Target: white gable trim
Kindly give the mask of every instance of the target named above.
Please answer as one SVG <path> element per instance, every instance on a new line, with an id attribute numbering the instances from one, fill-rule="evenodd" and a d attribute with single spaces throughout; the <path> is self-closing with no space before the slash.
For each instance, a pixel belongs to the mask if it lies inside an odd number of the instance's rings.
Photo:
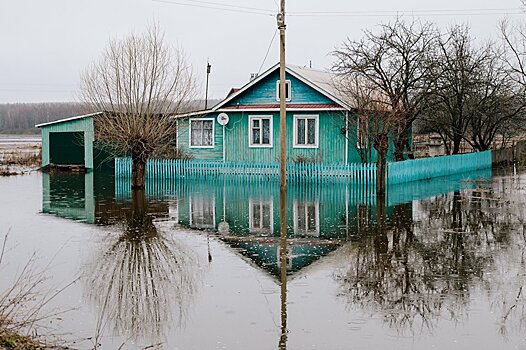
<path id="1" fill-rule="evenodd" d="M 229 96 L 225 99 L 212 108 L 212 111 L 217 111 L 223 107 L 229 102 L 236 98 L 268 76 L 272 73 L 279 67 L 279 63 L 273 66 L 253 80 L 248 83 L 235 93 Z M 328 92 L 309 80 L 305 78 L 300 74 L 294 71 L 294 70 L 287 66 L 285 71 L 290 74 L 299 80 L 315 90 L 338 104 L 346 109 L 351 110 L 352 107 L 338 98 Z"/>
<path id="2" fill-rule="evenodd" d="M 78 120 L 90 117 L 93 117 L 102 114 L 102 112 L 95 112 L 97 113 L 93 113 L 79 116 L 70 117 L 50 122 L 43 123 L 35 125 L 36 128 L 40 128 L 45 127 L 51 125 Z"/>

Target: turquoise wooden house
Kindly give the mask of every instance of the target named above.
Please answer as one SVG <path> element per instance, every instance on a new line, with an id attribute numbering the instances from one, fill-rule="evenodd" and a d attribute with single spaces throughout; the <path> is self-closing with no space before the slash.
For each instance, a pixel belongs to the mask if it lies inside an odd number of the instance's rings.
<path id="1" fill-rule="evenodd" d="M 211 109 L 177 116 L 178 129 L 176 146 L 197 160 L 240 162 L 276 163 L 279 158 L 279 65 L 275 65 L 239 89 L 233 89 L 225 99 Z M 286 71 L 287 140 L 289 162 L 313 162 L 328 165 L 358 163 L 362 162 L 358 149 L 361 147 L 357 128 L 350 128 L 352 118 L 356 119 L 352 105 L 342 98 L 335 87 L 334 74 L 296 66 L 287 66 Z M 370 162 L 375 161 L 375 152 L 371 152 Z M 223 120 L 228 123 L 222 125 Z"/>

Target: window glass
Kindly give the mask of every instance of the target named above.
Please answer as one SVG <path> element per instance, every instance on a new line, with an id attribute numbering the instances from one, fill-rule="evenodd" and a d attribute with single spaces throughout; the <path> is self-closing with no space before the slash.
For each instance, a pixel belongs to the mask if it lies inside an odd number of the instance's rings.
<path id="1" fill-rule="evenodd" d="M 315 140 L 315 136 L 316 120 L 311 118 L 312 119 L 307 119 L 307 140 L 307 144 L 312 145 L 316 144 Z"/>
<path id="2" fill-rule="evenodd" d="M 272 125 L 271 117 L 250 117 L 251 122 L 250 123 L 250 145 L 256 146 L 261 145 L 261 146 L 266 145 L 270 146 L 272 143 L 272 134 L 271 136 L 272 129 L 271 125 Z"/>
<path id="3" fill-rule="evenodd" d="M 263 137 L 262 144 L 270 144 L 270 120 L 268 119 L 264 119 L 262 120 L 263 132 Z"/>
<path id="4" fill-rule="evenodd" d="M 307 146 L 317 146 L 317 136 L 318 120 L 316 116 L 295 116 L 295 121 L 296 125 L 295 130 L 295 145 L 300 146 L 302 145 Z"/>
<path id="5" fill-rule="evenodd" d="M 286 80 L 285 83 L 285 97 L 286 101 L 290 101 L 291 99 L 291 84 L 289 80 Z M 276 91 L 276 98 L 279 102 L 280 98 L 281 88 L 280 80 L 278 80 L 276 86 L 277 86 Z"/>
<path id="6" fill-rule="evenodd" d="M 190 126 L 190 138 L 191 146 L 198 146 L 196 147 L 205 146 L 213 146 L 213 120 L 192 120 Z"/>
<path id="7" fill-rule="evenodd" d="M 297 143 L 300 144 L 305 144 L 305 119 L 301 118 L 300 117 L 297 121 Z"/>

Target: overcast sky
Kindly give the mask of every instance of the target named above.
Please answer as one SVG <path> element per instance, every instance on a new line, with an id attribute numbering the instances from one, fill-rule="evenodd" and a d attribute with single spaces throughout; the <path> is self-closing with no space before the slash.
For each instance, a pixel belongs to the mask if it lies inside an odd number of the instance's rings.
<path id="1" fill-rule="evenodd" d="M 98 58 L 110 38 L 123 36 L 132 31 L 141 32 L 151 21 L 157 21 L 165 31 L 167 41 L 183 48 L 204 82 L 207 58 L 212 65 L 209 96 L 223 98 L 231 87 L 239 87 L 247 82 L 251 72 L 258 72 L 275 31 L 276 23 L 274 14 L 279 0 L 169 0 L 165 2 L 150 0 L 0 0 L 0 102 L 77 101 L 80 74 L 90 63 Z M 435 22 L 442 28 L 454 23 L 469 23 L 477 39 L 484 40 L 498 36 L 497 23 L 508 14 L 511 19 L 518 20 L 526 17 L 520 10 L 520 0 L 445 0 L 439 1 L 399 0 L 356 1 L 344 0 L 287 0 L 287 60 L 289 64 L 308 65 L 311 60 L 313 68 L 327 69 L 333 61 L 329 53 L 347 37 L 359 39 L 363 28 L 372 28 L 379 23 L 392 20 L 398 10 L 402 15 L 412 12 L 423 19 Z M 267 68 L 278 61 L 278 37 L 276 37 L 263 68 Z M 211 9 L 214 3 L 227 5 L 224 10 Z M 325 12 L 314 16 L 299 16 L 302 12 Z M 339 12 L 345 16 L 328 15 L 326 12 Z"/>

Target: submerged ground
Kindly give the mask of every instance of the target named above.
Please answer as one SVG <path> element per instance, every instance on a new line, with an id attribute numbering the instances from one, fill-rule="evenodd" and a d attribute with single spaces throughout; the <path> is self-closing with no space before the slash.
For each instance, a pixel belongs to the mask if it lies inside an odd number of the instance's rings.
<path id="1" fill-rule="evenodd" d="M 9 231 L 5 261 L 0 278 L 0 290 L 4 290 L 35 252 L 46 276 L 43 293 L 55 291 L 76 280 L 45 307 L 47 313 L 67 311 L 44 321 L 45 331 L 86 350 L 99 343 L 101 349 L 142 349 L 146 347 L 172 349 L 374 349 L 378 348 L 403 349 L 443 348 L 454 349 L 526 349 L 525 268 L 525 237 L 526 173 L 509 171 L 492 176 L 489 171 L 391 188 L 386 209 L 379 208 L 369 190 L 341 185 L 290 185 L 287 197 L 288 239 L 279 239 L 279 193 L 276 184 L 216 180 L 210 181 L 185 180 L 149 183 L 145 193 L 131 193 L 126 184 L 105 175 L 40 174 L 0 178 L 0 235 Z"/>

